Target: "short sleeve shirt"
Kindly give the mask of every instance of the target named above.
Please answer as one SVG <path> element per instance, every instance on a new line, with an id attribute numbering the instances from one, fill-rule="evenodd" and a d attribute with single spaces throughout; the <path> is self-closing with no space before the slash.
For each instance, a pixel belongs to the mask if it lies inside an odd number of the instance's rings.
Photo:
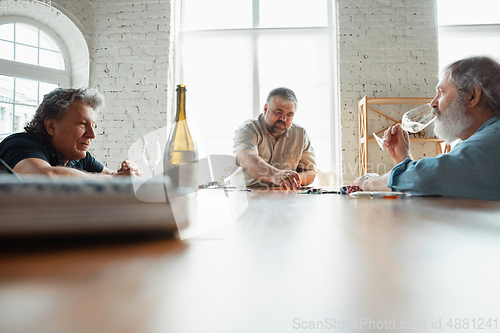
<path id="1" fill-rule="evenodd" d="M 50 144 L 44 142 L 34 135 L 27 133 L 15 133 L 4 139 L 0 144 L 0 158 L 6 162 L 11 168 L 14 168 L 16 164 L 25 159 L 30 158 L 38 158 L 46 161 L 52 166 L 64 166 L 64 161 L 62 155 Z M 75 161 L 69 161 L 66 166 L 76 169 L 94 173 L 98 173 L 102 172 L 104 168 L 102 164 L 96 160 L 88 151 L 85 158 Z"/>
<path id="2" fill-rule="evenodd" d="M 304 128 L 294 123 L 276 140 L 268 131 L 264 121 L 264 114 L 260 114 L 257 118 L 248 120 L 237 129 L 233 141 L 233 152 L 236 157 L 244 150 L 251 149 L 257 151 L 259 156 L 267 163 L 281 170 L 292 170 L 300 172 L 305 171 L 316 171 L 316 164 L 314 151 L 309 138 Z M 257 185 L 261 182 L 252 178 L 245 172 L 244 173 L 247 186 Z M 236 165 L 240 166 L 238 160 Z"/>

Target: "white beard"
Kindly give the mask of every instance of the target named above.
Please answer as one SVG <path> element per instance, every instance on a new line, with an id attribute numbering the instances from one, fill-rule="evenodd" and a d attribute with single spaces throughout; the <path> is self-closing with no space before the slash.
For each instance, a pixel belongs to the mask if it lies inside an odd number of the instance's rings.
<path id="1" fill-rule="evenodd" d="M 466 106 L 462 94 L 458 94 L 455 98 L 444 111 L 443 113 L 438 110 L 435 111 L 437 115 L 435 122 L 434 131 L 436 135 L 447 143 L 450 144 L 460 137 L 459 136 L 470 128 L 474 122 L 474 117 L 469 114 Z"/>

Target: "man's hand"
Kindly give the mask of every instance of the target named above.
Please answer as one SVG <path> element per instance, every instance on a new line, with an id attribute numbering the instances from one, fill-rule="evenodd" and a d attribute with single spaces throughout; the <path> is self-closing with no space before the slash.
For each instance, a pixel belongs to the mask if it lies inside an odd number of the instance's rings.
<path id="1" fill-rule="evenodd" d="M 408 132 L 403 129 L 399 123 L 387 129 L 384 135 L 384 145 L 386 146 L 389 153 L 393 159 L 395 164 L 398 164 L 407 158 L 411 158 L 409 151 L 409 146 L 410 144 Z"/>
<path id="2" fill-rule="evenodd" d="M 243 169 L 253 178 L 265 182 L 271 182 L 286 189 L 294 189 L 299 188 L 302 183 L 309 184 L 313 182 L 316 174 L 316 171 L 306 171 L 299 173 L 292 170 L 280 170 L 270 165 L 261 158 L 255 150 L 248 149 L 239 153 L 237 157 L 238 160 Z"/>
<path id="3" fill-rule="evenodd" d="M 306 186 L 311 184 L 314 182 L 317 172 L 315 171 L 309 170 L 311 171 L 305 171 L 297 170 L 298 174 L 300 178 L 301 184 L 299 185 L 304 186 Z"/>
<path id="4" fill-rule="evenodd" d="M 121 166 L 114 175 L 115 176 L 134 176 L 141 177 L 143 173 L 142 172 L 134 163 L 128 160 L 126 160 L 121 163 Z"/>
<path id="5" fill-rule="evenodd" d="M 373 189 L 371 185 L 371 180 L 380 176 L 376 173 L 367 173 L 355 180 L 353 184 L 354 186 L 358 186 L 364 191 L 372 191 Z"/>
<path id="6" fill-rule="evenodd" d="M 285 189 L 296 189 L 300 187 L 301 181 L 299 174 L 297 172 L 290 170 L 280 170 L 279 172 L 273 175 L 273 177 L 272 181 L 275 185 L 283 187 Z"/>

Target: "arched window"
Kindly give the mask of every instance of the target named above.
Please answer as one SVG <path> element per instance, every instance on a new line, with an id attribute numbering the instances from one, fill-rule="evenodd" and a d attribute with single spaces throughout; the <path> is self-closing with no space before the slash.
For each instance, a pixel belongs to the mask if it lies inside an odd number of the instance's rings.
<path id="1" fill-rule="evenodd" d="M 69 86 L 70 78 L 70 64 L 67 60 L 67 53 L 61 40 L 48 28 L 34 21 L 22 18 L 13 19 L 3 18 L 0 22 L 0 141 L 10 134 L 23 131 L 24 126 L 32 117 L 37 107 L 45 94 L 60 86 Z"/>

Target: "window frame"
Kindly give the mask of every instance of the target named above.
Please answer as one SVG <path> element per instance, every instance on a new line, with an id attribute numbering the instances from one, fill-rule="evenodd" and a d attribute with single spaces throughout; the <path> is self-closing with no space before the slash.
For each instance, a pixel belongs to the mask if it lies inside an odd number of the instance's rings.
<path id="1" fill-rule="evenodd" d="M 10 60 L 0 59 L 0 74 L 7 75 L 48 82 L 57 83 L 61 86 L 66 87 L 70 87 L 71 77 L 71 63 L 69 55 L 64 43 L 52 29 L 41 23 L 24 17 L 14 16 L 9 16 L 5 17 L 0 17 L 0 25 L 11 23 L 19 23 L 31 25 L 44 31 L 56 44 L 59 48 L 65 61 L 65 70 L 54 69 L 37 65 L 28 64 Z"/>
<path id="2" fill-rule="evenodd" d="M 29 25 L 41 30 L 49 36 L 53 40 L 60 50 L 65 62 L 65 69 L 63 70 L 46 67 L 38 65 L 34 65 L 5 59 L 0 59 L 0 75 L 10 76 L 16 78 L 26 79 L 57 84 L 61 87 L 70 87 L 72 69 L 69 54 L 63 42 L 53 30 L 41 23 L 24 17 L 16 16 L 7 16 L 5 17 L 0 17 L 0 25 L 15 23 L 19 23 Z M 25 104 L 12 102 L 13 110 L 13 121 L 15 121 L 16 109 L 16 105 L 22 106 Z M 17 132 L 7 132 L 5 133 L 0 133 L 0 141 L 4 137 Z M 16 86 L 14 86 L 14 93 L 15 95 Z M 12 131 L 15 129 L 12 126 Z"/>

